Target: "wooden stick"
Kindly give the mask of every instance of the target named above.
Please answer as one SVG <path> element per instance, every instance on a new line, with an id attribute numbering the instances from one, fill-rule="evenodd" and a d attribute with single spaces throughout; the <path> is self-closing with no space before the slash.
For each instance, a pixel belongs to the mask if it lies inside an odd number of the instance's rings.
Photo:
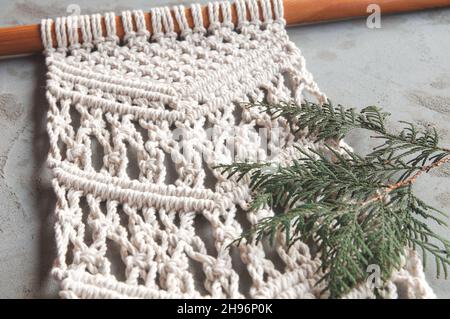
<path id="1" fill-rule="evenodd" d="M 381 14 L 388 14 L 411 11 L 450 6 L 450 0 L 333 0 L 284 0 L 285 19 L 288 25 L 296 25 L 306 23 L 311 23 L 359 17 L 368 15 L 367 10 L 368 6 L 374 3 L 379 5 L 381 9 Z M 43 51 L 40 33 L 40 24 L 17 26 L 0 28 L 0 56 L 40 53 Z M 117 35 L 122 39 L 124 35 L 124 31 L 121 19 L 118 15 L 116 18 L 117 26 Z M 190 26 L 193 26 L 193 22 L 190 9 L 186 9 L 186 15 Z M 206 8 L 203 8 L 203 14 L 205 26 L 208 26 L 209 22 Z M 151 32 L 150 14 L 146 12 L 145 16 L 148 28 Z M 235 6 L 232 6 L 232 18 L 235 23 L 237 19 Z M 175 21 L 175 28 L 178 33 L 179 29 Z"/>

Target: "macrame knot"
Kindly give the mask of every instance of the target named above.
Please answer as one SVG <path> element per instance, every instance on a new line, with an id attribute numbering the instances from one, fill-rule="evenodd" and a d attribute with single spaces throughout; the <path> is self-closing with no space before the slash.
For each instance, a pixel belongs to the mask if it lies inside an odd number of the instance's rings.
<path id="1" fill-rule="evenodd" d="M 67 151 L 67 159 L 72 162 L 73 162 L 84 155 L 85 153 L 85 147 L 81 145 L 76 145 L 76 146 L 72 148 Z"/>
<path id="2" fill-rule="evenodd" d="M 269 206 L 253 210 L 249 205 L 253 197 L 248 176 L 228 178 L 219 165 L 256 160 L 275 163 L 278 169 L 298 159 L 298 149 L 306 151 L 326 149 L 328 145 L 293 131 L 284 119 L 270 117 L 259 104 L 286 102 L 294 95 L 296 103 L 301 103 L 307 93 L 320 104 L 326 98 L 315 82 L 299 49 L 290 40 L 284 27 L 283 0 L 237 0 L 232 3 L 226 1 L 210 2 L 204 10 L 199 4 L 190 5 L 193 26 L 183 6 L 151 8 L 149 22 L 143 10 L 123 11 L 120 16 L 124 31 L 124 41 L 119 41 L 115 13 L 64 17 L 43 20 L 40 28 L 48 67 L 47 98 L 49 103 L 47 128 L 49 140 L 48 162 L 53 174 L 52 183 L 57 203 L 55 207 L 55 227 L 56 257 L 52 274 L 61 281 L 61 297 L 68 298 L 312 298 L 321 297 L 320 256 L 311 254 L 307 244 L 299 241 L 288 247 L 282 230 L 275 235 L 273 246 L 245 240 L 236 245 L 233 241 L 264 218 L 273 217 L 276 212 Z M 405 263 L 390 280 L 408 290 L 408 295 L 420 297 L 433 295 L 423 276 L 418 259 L 406 254 Z M 370 297 L 374 294 L 365 286 L 352 291 L 348 296 Z M 236 22 L 232 22 L 232 4 L 236 9 Z M 204 25 L 203 12 L 210 24 Z M 180 37 L 175 33 L 176 25 L 180 30 Z M 395 288 L 385 295 L 395 295 Z M 256 104 L 249 109 L 244 103 Z"/>

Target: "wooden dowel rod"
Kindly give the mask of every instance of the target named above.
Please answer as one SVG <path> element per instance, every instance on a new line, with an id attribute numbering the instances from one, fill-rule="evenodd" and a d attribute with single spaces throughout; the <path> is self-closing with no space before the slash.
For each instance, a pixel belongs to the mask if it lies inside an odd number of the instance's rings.
<path id="1" fill-rule="evenodd" d="M 388 14 L 443 7 L 450 6 L 450 0 L 333 0 L 283 0 L 284 4 L 285 18 L 288 25 L 296 25 L 304 23 L 312 23 L 352 18 L 356 17 L 367 16 L 367 7 L 371 4 L 378 4 L 381 9 L 381 14 Z M 39 53 L 43 51 L 40 33 L 40 24 L 17 26 L 0 28 L 0 56 Z M 116 19 L 117 25 L 117 35 L 122 39 L 124 35 L 124 29 L 120 18 L 118 15 Z M 193 22 L 190 9 L 186 9 L 186 15 L 190 26 L 193 26 Z M 205 26 L 209 24 L 206 6 L 203 10 L 203 15 Z M 235 23 L 237 19 L 235 6 L 232 6 L 232 18 Z M 151 26 L 150 19 L 150 14 L 146 12 L 145 17 L 150 31 Z M 175 22 L 175 28 L 178 33 L 179 29 Z"/>

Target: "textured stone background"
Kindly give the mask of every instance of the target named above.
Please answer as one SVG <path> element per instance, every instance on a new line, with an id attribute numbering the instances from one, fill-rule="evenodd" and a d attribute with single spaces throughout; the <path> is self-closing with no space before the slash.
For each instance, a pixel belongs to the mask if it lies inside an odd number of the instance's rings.
<path id="1" fill-rule="evenodd" d="M 402 119 L 424 125 L 435 126 L 443 137 L 442 143 L 450 147 L 450 58 L 450 9 L 382 17 L 382 29 L 368 29 L 363 19 L 351 21 L 289 28 L 291 39 L 301 48 L 318 83 L 331 99 L 342 104 L 359 107 L 376 104 L 391 112 L 394 120 Z M 43 56 L 29 56 L 0 59 L 0 280 L 0 298 L 57 298 L 57 284 L 49 275 L 54 253 L 54 243 L 52 225 L 52 213 L 55 202 L 45 164 L 48 145 L 45 129 L 45 114 L 47 107 L 44 90 L 45 82 L 45 67 Z M 120 12 L 124 9 L 147 8 L 166 4 L 189 3 L 189 1 L 119 1 L 74 1 L 0 0 L 0 25 L 37 23 L 41 18 L 65 15 L 67 6 L 72 3 L 79 4 L 83 14 L 108 11 Z M 421 197 L 442 210 L 450 212 L 450 166 L 447 165 L 420 179 L 418 187 Z M 433 265 L 430 261 L 427 271 L 427 279 L 439 297 L 450 298 L 450 280 L 435 279 Z M 369 150 L 367 139 L 355 135 L 347 140 L 356 149 L 362 152 Z M 441 233 L 450 238 L 449 231 Z"/>

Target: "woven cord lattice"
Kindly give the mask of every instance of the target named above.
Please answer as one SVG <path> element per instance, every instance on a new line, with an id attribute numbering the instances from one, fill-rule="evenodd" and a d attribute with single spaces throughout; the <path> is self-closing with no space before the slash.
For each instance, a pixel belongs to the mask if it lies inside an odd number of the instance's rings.
<path id="1" fill-rule="evenodd" d="M 287 164 L 296 154 L 295 146 L 305 149 L 324 149 L 324 145 L 293 135 L 282 118 L 275 120 L 255 109 L 244 109 L 238 105 L 243 102 L 295 100 L 299 104 L 307 93 L 321 103 L 326 99 L 305 67 L 305 61 L 299 49 L 287 37 L 281 0 L 235 0 L 238 18 L 236 25 L 232 23 L 230 2 L 209 3 L 209 29 L 204 29 L 200 5 L 192 5 L 193 28 L 189 27 L 183 6 L 175 7 L 173 16 L 168 8 L 151 9 L 151 35 L 142 11 L 123 12 L 122 19 L 126 35 L 121 43 L 117 37 L 114 13 L 105 13 L 106 31 L 102 32 L 101 15 L 66 17 L 42 21 L 42 35 L 48 68 L 47 97 L 49 102 L 48 129 L 50 148 L 48 162 L 54 174 L 53 186 L 57 197 L 55 229 L 57 252 L 53 273 L 61 282 L 61 296 L 67 298 L 141 297 L 145 298 L 258 297 L 271 298 L 317 298 L 324 285 L 315 285 L 321 275 L 317 270 L 320 264 L 319 258 L 311 254 L 308 245 L 299 242 L 288 248 L 284 243 L 282 233 L 273 248 L 265 244 L 243 243 L 238 246 L 228 246 L 242 231 L 273 213 L 269 208 L 254 212 L 247 211 L 250 194 L 246 179 L 236 183 L 212 168 L 216 165 L 246 160 L 268 160 Z M 420 262 L 414 252 L 408 252 L 403 269 L 395 273 L 386 287 L 386 297 L 396 297 L 400 288 L 406 297 L 432 297 L 433 293 L 425 281 Z M 350 292 L 349 297 L 373 297 L 373 293 L 365 283 Z M 263 139 L 255 128 L 266 128 L 267 144 L 262 146 Z M 52 43 L 52 23 L 57 33 L 57 43 Z M 174 32 L 174 22 L 180 26 L 181 36 Z"/>

